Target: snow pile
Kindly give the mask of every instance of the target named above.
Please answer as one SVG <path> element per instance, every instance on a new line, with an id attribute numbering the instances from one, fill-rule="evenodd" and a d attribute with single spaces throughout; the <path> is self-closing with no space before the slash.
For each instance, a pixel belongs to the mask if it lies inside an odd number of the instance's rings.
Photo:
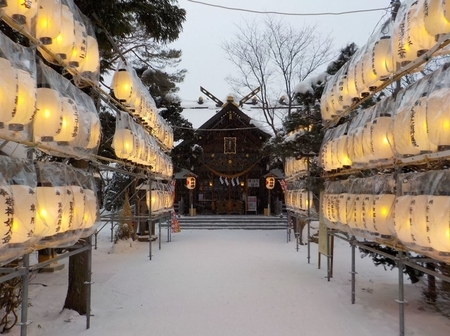
<path id="1" fill-rule="evenodd" d="M 313 93 L 313 86 L 315 86 L 325 81 L 329 75 L 325 72 L 316 76 L 308 78 L 297 84 L 294 89 L 294 93 L 300 94 Z"/>

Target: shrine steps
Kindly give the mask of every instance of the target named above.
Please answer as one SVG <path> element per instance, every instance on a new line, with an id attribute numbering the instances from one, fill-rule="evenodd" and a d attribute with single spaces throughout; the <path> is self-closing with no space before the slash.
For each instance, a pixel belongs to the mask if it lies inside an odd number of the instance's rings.
<path id="1" fill-rule="evenodd" d="M 286 230 L 287 226 L 287 220 L 286 216 L 280 217 L 273 216 L 251 215 L 198 215 L 196 216 L 182 216 L 179 218 L 180 228 L 189 230 L 194 229 L 204 229 L 213 230 L 226 229 L 230 230 L 234 229 L 251 230 Z"/>

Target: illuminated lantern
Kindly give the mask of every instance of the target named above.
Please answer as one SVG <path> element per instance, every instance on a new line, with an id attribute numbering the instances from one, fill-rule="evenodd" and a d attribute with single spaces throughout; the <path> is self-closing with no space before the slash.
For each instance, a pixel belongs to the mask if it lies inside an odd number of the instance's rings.
<path id="1" fill-rule="evenodd" d="M 369 95 L 370 93 L 370 89 L 365 80 L 364 76 L 364 72 L 365 68 L 364 66 L 366 53 L 367 51 L 367 45 L 361 48 L 361 52 L 359 56 L 359 58 L 355 65 L 355 84 L 356 90 L 358 94 L 358 97 L 365 97 Z M 372 63 L 367 60 L 367 64 L 370 65 Z"/>
<path id="2" fill-rule="evenodd" d="M 57 37 L 52 39 L 52 43 L 44 46 L 54 54 L 58 56 L 61 60 L 66 61 L 70 56 L 75 45 L 76 40 L 75 33 L 75 24 L 73 15 L 69 7 L 65 5 L 62 5 L 61 10 L 61 22 L 60 31 Z M 41 52 L 47 60 L 52 61 L 54 58 L 47 54 L 45 50 Z"/>
<path id="3" fill-rule="evenodd" d="M 13 194 L 6 184 L 0 188 L 0 218 L 2 225 L 0 225 L 0 247 L 10 242 L 12 235 L 11 230 L 13 226 L 14 204 Z"/>
<path id="4" fill-rule="evenodd" d="M 97 199 L 95 191 L 88 189 L 85 188 L 84 191 L 85 209 L 83 218 L 83 222 L 82 226 L 85 231 L 89 231 L 94 225 L 97 219 L 98 213 L 98 208 Z"/>
<path id="5" fill-rule="evenodd" d="M 393 41 L 392 45 L 395 51 L 394 55 L 395 61 L 403 65 L 414 60 L 419 56 L 430 49 L 435 43 L 435 36 L 428 33 L 425 27 L 424 16 L 421 12 L 423 10 L 424 0 L 404 2 L 397 16 L 394 31 Z"/>
<path id="6" fill-rule="evenodd" d="M 2 76 L 0 76 L 0 122 L 6 123 L 11 120 L 14 116 L 16 106 L 16 98 L 18 94 L 18 85 L 17 72 L 12 65 L 10 61 L 4 58 L 0 57 L 0 67 L 2 71 Z"/>
<path id="7" fill-rule="evenodd" d="M 414 243 L 420 246 L 425 247 L 429 247 L 428 235 L 427 230 L 427 222 L 426 209 L 428 201 L 428 195 L 419 195 L 417 196 L 412 196 L 411 204 L 410 206 L 411 220 L 410 224 L 411 230 L 411 236 Z"/>
<path id="8" fill-rule="evenodd" d="M 445 34 L 450 32 L 450 24 L 449 20 L 444 16 L 450 9 L 450 5 L 447 1 L 439 0 L 426 0 L 425 3 L 426 10 L 424 10 L 424 21 L 425 27 L 427 31 L 431 36 L 435 36 L 441 34 Z M 450 16 L 447 17 L 450 19 Z"/>
<path id="9" fill-rule="evenodd" d="M 35 189 L 26 185 L 9 185 L 14 199 L 14 215 L 12 229 L 12 234 L 10 243 L 18 244 L 27 242 L 31 238 L 33 233 L 35 230 L 35 208 L 37 201 L 35 191 Z"/>
<path id="10" fill-rule="evenodd" d="M 373 213 L 372 209 L 373 205 L 373 201 L 375 197 L 375 195 L 368 194 L 364 194 L 363 196 L 362 194 L 361 213 L 361 227 L 362 229 L 373 233 L 375 231 L 373 227 Z"/>
<path id="11" fill-rule="evenodd" d="M 79 116 L 76 104 L 72 99 L 66 97 L 62 97 L 62 117 L 61 130 L 58 134 L 54 136 L 53 140 L 57 142 L 60 145 L 68 145 L 70 140 L 71 141 L 76 138 L 79 127 Z"/>
<path id="12" fill-rule="evenodd" d="M 443 88 L 431 92 L 428 97 L 427 112 L 428 136 L 431 143 L 437 146 L 443 146 L 450 145 L 450 88 Z"/>
<path id="13" fill-rule="evenodd" d="M 377 161 L 377 157 L 374 155 L 372 143 L 372 123 L 373 122 L 369 121 L 364 126 L 362 130 L 361 136 L 363 153 L 363 157 L 362 162 L 367 163 L 372 162 L 372 163 Z"/>
<path id="14" fill-rule="evenodd" d="M 45 186 L 37 186 L 36 191 L 37 202 L 36 209 L 36 225 L 34 233 L 34 236 L 41 238 L 48 236 L 52 236 L 60 232 L 61 228 L 62 215 L 63 211 L 63 192 L 61 187 Z"/>
<path id="15" fill-rule="evenodd" d="M 358 127 L 352 131 L 352 143 L 351 147 L 353 150 L 353 158 L 352 156 L 350 157 L 353 163 L 361 164 L 366 162 L 364 155 L 363 144 L 363 127 L 361 126 L 362 127 Z"/>
<path id="16" fill-rule="evenodd" d="M 352 164 L 352 162 L 348 154 L 347 144 L 348 140 L 348 136 L 346 135 L 342 135 L 335 141 L 337 142 L 336 147 L 336 154 L 338 162 L 340 167 L 349 168 Z"/>
<path id="17" fill-rule="evenodd" d="M 371 130 L 370 138 L 370 145 L 371 151 L 376 160 L 381 161 L 388 160 L 393 158 L 393 153 L 392 149 L 388 140 L 387 134 L 391 126 L 393 120 L 391 117 L 384 116 L 376 118 L 372 121 L 370 126 Z"/>
<path id="18" fill-rule="evenodd" d="M 400 107 L 396 114 L 394 118 L 393 125 L 393 130 L 394 148 L 396 152 L 402 155 L 416 155 L 421 153 L 420 149 L 417 145 L 417 143 L 413 142 L 413 138 L 411 135 L 412 131 L 410 130 L 414 129 L 414 115 L 412 112 L 412 107 L 407 103 Z"/>
<path id="19" fill-rule="evenodd" d="M 85 25 L 81 21 L 74 19 L 75 35 L 75 42 L 73 47 L 71 51 L 68 55 L 67 61 L 69 66 L 77 68 L 84 60 L 86 56 L 87 48 L 87 33 Z"/>
<path id="20" fill-rule="evenodd" d="M 147 190 L 146 195 L 146 200 L 147 206 L 150 212 L 152 213 L 157 212 L 161 209 L 161 205 L 162 201 L 160 196 L 162 195 L 157 191 L 159 190 Z"/>
<path id="21" fill-rule="evenodd" d="M 347 202 L 347 225 L 353 230 L 362 228 L 362 217 L 361 219 L 362 213 L 361 215 L 362 206 L 364 195 L 360 194 L 355 194 L 353 199 L 352 197 L 352 202 Z"/>
<path id="22" fill-rule="evenodd" d="M 6 15 L 10 17 L 19 24 L 23 25 L 25 24 L 29 24 L 32 18 L 36 15 L 38 8 L 38 0 L 6 0 L 6 6 L 2 7 L 2 9 Z"/>
<path id="23" fill-rule="evenodd" d="M 189 177 L 186 177 L 186 187 L 191 190 L 194 189 L 195 189 L 196 184 L 196 180 L 195 177 L 191 176 L 187 176 Z"/>
<path id="24" fill-rule="evenodd" d="M 71 231 L 77 231 L 84 228 L 84 224 L 85 206 L 85 194 L 84 190 L 81 186 L 73 185 L 68 187 L 72 190 L 71 191 L 73 196 L 73 217 L 72 224 L 70 228 Z"/>
<path id="25" fill-rule="evenodd" d="M 132 74 L 125 69 L 120 69 L 114 73 L 112 81 L 112 87 L 114 92 L 114 96 L 122 102 L 130 104 L 133 103 L 132 99 L 134 90 L 137 90 L 134 87 L 134 83 Z"/>
<path id="26" fill-rule="evenodd" d="M 362 66 L 363 67 L 362 72 L 363 77 L 365 84 L 370 92 L 375 90 L 384 83 L 381 79 L 378 74 L 374 72 L 374 60 L 376 57 L 373 50 L 373 46 L 369 45 L 363 59 Z"/>
<path id="27" fill-rule="evenodd" d="M 410 209 L 410 205 L 412 200 L 412 196 L 406 195 L 397 197 L 394 204 L 394 227 L 397 238 L 405 245 L 412 244 L 413 242 L 411 234 L 411 226 L 410 224 L 411 220 Z"/>
<path id="28" fill-rule="evenodd" d="M 36 103 L 37 95 L 36 82 L 34 78 L 26 71 L 17 68 L 18 90 L 16 106 L 16 112 L 13 118 L 8 122 L 8 126 L 10 130 L 15 131 L 22 131 L 25 125 L 29 124 L 33 119 L 33 117 L 36 111 Z"/>
<path id="29" fill-rule="evenodd" d="M 266 182 L 265 180 L 266 188 L 269 189 L 273 189 L 275 186 L 275 178 L 271 176 L 267 177 L 266 178 Z"/>
<path id="30" fill-rule="evenodd" d="M 373 72 L 379 80 L 385 80 L 389 78 L 395 70 L 393 62 L 392 48 L 391 43 L 391 36 L 384 36 L 374 43 L 372 54 L 373 52 L 372 65 Z"/>
<path id="31" fill-rule="evenodd" d="M 38 0 L 39 4 L 36 16 L 36 38 L 38 38 L 42 44 L 47 45 L 52 44 L 53 40 L 59 35 L 61 29 L 61 25 L 62 7 L 61 0 Z"/>
<path id="32" fill-rule="evenodd" d="M 80 69 L 79 69 L 82 74 L 91 73 L 96 73 L 99 71 L 100 63 L 99 50 L 98 43 L 96 38 L 88 34 L 87 39 L 87 46 L 86 55 L 80 64 Z"/>
<path id="33" fill-rule="evenodd" d="M 42 86 L 37 89 L 36 113 L 33 122 L 33 135 L 37 142 L 46 142 L 53 141 L 55 135 L 59 133 L 61 129 L 62 117 L 62 106 L 61 99 L 58 92 L 48 87 Z"/>
<path id="34" fill-rule="evenodd" d="M 64 233 L 72 229 L 72 227 L 74 224 L 74 208 L 75 204 L 74 195 L 70 186 L 59 187 L 63 193 L 62 195 L 63 199 L 63 206 L 61 222 L 61 228 L 59 232 Z"/>
<path id="35" fill-rule="evenodd" d="M 338 195 L 337 203 L 338 215 L 338 221 L 342 224 L 347 225 L 348 221 L 347 212 L 348 209 L 347 202 L 353 202 L 352 197 L 353 199 L 354 195 L 346 193 L 343 193 Z"/>
<path id="36" fill-rule="evenodd" d="M 116 157 L 123 159 L 127 159 L 133 154 L 134 148 L 134 140 L 133 133 L 128 129 L 116 129 L 113 139 L 112 145 L 115 151 Z"/>
<path id="37" fill-rule="evenodd" d="M 450 196 L 429 196 L 428 201 L 428 205 L 426 209 L 426 216 L 428 219 L 427 227 L 429 243 L 434 250 L 447 253 L 450 253 Z"/>
<path id="38" fill-rule="evenodd" d="M 89 149 L 97 148 L 100 142 L 101 136 L 101 125 L 99 117 L 96 113 L 92 112 L 88 112 L 86 116 L 90 119 L 89 128 L 89 139 L 87 145 L 86 143 L 86 148 Z"/>
<path id="39" fill-rule="evenodd" d="M 376 232 L 383 236 L 392 236 L 395 232 L 391 226 L 390 220 L 390 216 L 391 210 L 394 204 L 395 199 L 395 195 L 387 194 L 381 194 L 373 196 L 372 211 L 373 211 L 372 218 L 372 226 L 375 232 Z"/>

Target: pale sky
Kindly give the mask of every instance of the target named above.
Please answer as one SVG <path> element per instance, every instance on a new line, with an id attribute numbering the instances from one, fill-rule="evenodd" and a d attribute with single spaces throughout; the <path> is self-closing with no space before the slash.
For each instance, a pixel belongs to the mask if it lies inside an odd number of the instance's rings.
<path id="1" fill-rule="evenodd" d="M 194 3 L 184 0 L 178 0 L 178 5 L 187 10 L 187 18 L 179 40 L 170 46 L 182 50 L 183 54 L 181 67 L 188 70 L 185 80 L 180 86 L 179 95 L 185 103 L 196 101 L 199 96 L 206 98 L 200 91 L 201 85 L 223 101 L 232 91 L 224 79 L 235 71 L 233 65 L 227 60 L 221 47 L 223 41 L 230 40 L 236 30 L 236 25 L 241 25 L 247 20 L 264 19 L 264 15 L 215 8 Z M 317 24 L 319 31 L 325 35 L 329 33 L 334 40 L 334 48 L 336 52 L 349 42 L 354 42 L 359 46 L 363 46 L 386 11 L 377 11 L 372 12 L 351 14 L 336 16 L 280 16 L 285 20 L 299 29 L 306 24 Z M 295 13 L 339 12 L 389 7 L 390 0 L 375 1 L 371 0 L 319 0 L 313 1 L 305 0 L 202 0 L 207 3 L 230 7 L 234 7 L 262 11 L 271 11 Z M 196 128 L 209 118 L 202 118 L 198 121 L 189 118 Z M 207 115 L 206 110 L 197 110 L 193 114 Z"/>

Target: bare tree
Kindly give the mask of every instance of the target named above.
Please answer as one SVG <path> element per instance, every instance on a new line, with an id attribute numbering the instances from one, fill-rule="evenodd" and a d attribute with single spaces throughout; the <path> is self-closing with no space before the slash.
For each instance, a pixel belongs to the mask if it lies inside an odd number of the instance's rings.
<path id="1" fill-rule="evenodd" d="M 319 33 L 316 25 L 305 26 L 300 29 L 296 29 L 281 20 L 276 20 L 272 17 L 268 17 L 261 23 L 247 21 L 244 26 L 238 27 L 238 31 L 231 41 L 222 43 L 222 47 L 226 53 L 228 58 L 238 68 L 238 75 L 226 78 L 234 90 L 240 94 L 246 91 L 260 87 L 261 91 L 258 95 L 265 120 L 276 134 L 278 129 L 274 123 L 286 114 L 290 115 L 294 100 L 293 90 L 296 84 L 302 81 L 331 59 L 332 47 L 332 39 L 328 36 L 323 36 Z M 282 104 L 284 109 L 279 109 Z"/>

